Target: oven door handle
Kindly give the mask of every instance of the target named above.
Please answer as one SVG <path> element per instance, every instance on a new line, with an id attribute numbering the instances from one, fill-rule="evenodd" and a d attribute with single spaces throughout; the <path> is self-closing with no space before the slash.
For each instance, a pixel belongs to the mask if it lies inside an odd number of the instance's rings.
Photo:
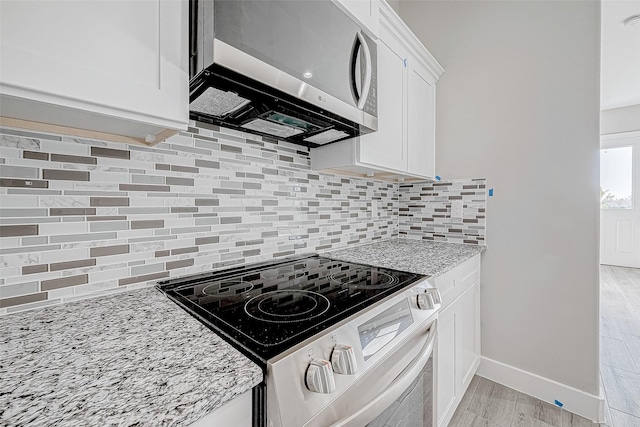
<path id="1" fill-rule="evenodd" d="M 426 341 L 419 353 L 413 360 L 409 366 L 403 370 L 384 392 L 380 394 L 356 413 L 333 424 L 332 427 L 338 427 L 350 425 L 363 425 L 369 422 L 381 412 L 380 408 L 387 408 L 397 399 L 401 396 L 404 391 L 412 384 L 421 372 L 432 353 L 435 340 L 435 332 L 436 328 L 432 327 L 428 333 Z"/>

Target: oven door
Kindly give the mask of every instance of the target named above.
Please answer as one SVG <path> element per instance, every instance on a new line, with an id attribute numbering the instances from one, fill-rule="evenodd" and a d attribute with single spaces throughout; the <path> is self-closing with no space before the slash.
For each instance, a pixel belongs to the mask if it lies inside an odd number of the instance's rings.
<path id="1" fill-rule="evenodd" d="M 436 320 L 426 327 L 418 330 L 362 377 L 338 398 L 314 417 L 306 426 L 368 426 L 373 427 L 391 426 L 434 427 L 433 394 L 434 387 L 433 368 L 433 350 L 436 334 Z"/>

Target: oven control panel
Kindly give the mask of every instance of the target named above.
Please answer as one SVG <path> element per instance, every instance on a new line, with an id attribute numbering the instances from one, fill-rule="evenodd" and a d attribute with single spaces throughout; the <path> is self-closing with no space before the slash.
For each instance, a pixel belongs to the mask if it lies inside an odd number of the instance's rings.
<path id="1" fill-rule="evenodd" d="M 360 346 L 364 360 L 368 360 L 382 350 L 404 331 L 414 324 L 414 317 L 411 311 L 411 304 L 409 298 L 404 298 L 392 306 L 363 322 L 357 328 L 360 342 Z"/>

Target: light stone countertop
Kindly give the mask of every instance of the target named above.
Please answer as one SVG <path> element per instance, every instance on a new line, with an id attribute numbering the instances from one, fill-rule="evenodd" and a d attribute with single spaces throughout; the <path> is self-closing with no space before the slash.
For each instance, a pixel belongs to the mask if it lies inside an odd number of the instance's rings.
<path id="1" fill-rule="evenodd" d="M 483 252 L 486 248 L 485 246 L 477 245 L 396 238 L 334 251 L 323 252 L 323 256 L 340 260 L 371 265 L 433 276 L 442 274 L 477 254 Z"/>
<path id="2" fill-rule="evenodd" d="M 0 426 L 181 426 L 188 425 L 261 382 L 264 377 L 260 368 L 153 287 L 99 298 L 94 298 L 0 317 Z"/>
<path id="3" fill-rule="evenodd" d="M 94 298 L 0 317 L 0 426 L 77 426 L 100 425 L 184 426 L 192 423 L 261 382 L 264 377 L 260 368 L 154 288 L 147 288 L 99 298 Z M 325 252 L 320 255 L 342 260 L 379 266 L 434 276 L 445 272 L 484 250 L 484 246 L 396 238 L 340 250 Z"/>

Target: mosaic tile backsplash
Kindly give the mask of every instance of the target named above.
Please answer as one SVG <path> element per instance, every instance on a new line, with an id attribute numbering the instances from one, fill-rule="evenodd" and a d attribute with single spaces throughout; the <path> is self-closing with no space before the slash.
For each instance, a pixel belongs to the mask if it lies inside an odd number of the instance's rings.
<path id="1" fill-rule="evenodd" d="M 484 181 L 457 181 L 449 185 L 423 183 L 401 184 L 311 171 L 309 153 L 304 147 L 207 125 L 192 123 L 193 128 L 153 147 L 138 146 L 0 128 L 0 315 L 154 284 L 157 280 L 293 255 L 337 249 L 398 236 L 484 244 Z M 448 199 L 459 196 L 465 200 L 465 218 L 459 226 L 446 218 Z"/>
<path id="2" fill-rule="evenodd" d="M 0 128 L 0 314 L 153 284 L 159 279 L 207 271 L 233 265 L 337 248 L 396 236 L 398 215 L 397 184 L 321 173 L 310 170 L 309 152 L 303 147 L 202 124 L 153 147 L 147 147 L 40 134 Z M 377 200 L 377 216 L 371 214 L 372 200 Z"/>
<path id="3" fill-rule="evenodd" d="M 414 239 L 422 239 L 455 243 L 479 244 L 484 245 L 486 232 L 486 179 L 473 179 L 471 180 L 454 180 L 447 182 L 414 182 L 399 185 L 399 235 Z M 462 208 L 462 214 L 453 211 L 452 207 L 457 202 Z"/>

